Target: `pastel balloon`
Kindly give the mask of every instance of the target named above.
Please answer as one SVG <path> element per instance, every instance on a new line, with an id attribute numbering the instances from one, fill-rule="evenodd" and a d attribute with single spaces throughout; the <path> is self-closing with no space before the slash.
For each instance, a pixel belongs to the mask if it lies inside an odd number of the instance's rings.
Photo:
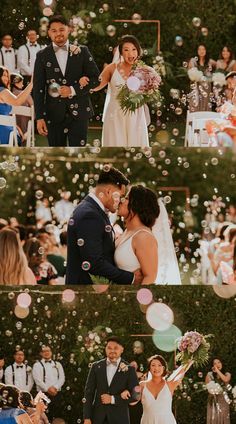
<path id="1" fill-rule="evenodd" d="M 173 325 L 166 330 L 161 332 L 159 331 L 154 331 L 152 338 L 154 343 L 157 348 L 161 350 L 166 352 L 170 352 L 174 351 L 176 347 L 176 343 L 177 339 L 181 337 L 182 333 L 180 329 L 174 325 Z"/>
<path id="2" fill-rule="evenodd" d="M 231 297 L 236 296 L 236 285 L 223 286 L 213 285 L 213 289 L 214 291 L 219 297 L 226 298 L 226 299 Z"/>
<path id="3" fill-rule="evenodd" d="M 29 307 L 31 303 L 32 300 L 30 295 L 27 293 L 20 293 L 17 297 L 17 303 L 20 307 L 25 308 Z"/>
<path id="4" fill-rule="evenodd" d="M 139 290 L 138 291 L 136 296 L 139 303 L 143 305 L 148 305 L 152 302 L 153 298 L 153 294 L 152 293 L 149 289 L 143 288 Z"/>
<path id="5" fill-rule="evenodd" d="M 22 319 L 26 318 L 29 314 L 29 312 L 30 312 L 28 307 L 26 308 L 22 308 L 21 306 L 17 305 L 16 305 L 14 310 L 14 314 L 19 318 Z"/>
<path id="6" fill-rule="evenodd" d="M 156 330 L 163 331 L 167 330 L 172 324 L 174 320 L 174 316 L 173 312 L 170 307 L 163 303 L 158 302 L 160 303 L 154 303 L 149 306 L 147 310 L 146 317 L 148 323 L 152 328 Z"/>
<path id="7" fill-rule="evenodd" d="M 73 301 L 74 301 L 75 297 L 75 292 L 71 289 L 67 289 L 63 291 L 62 295 L 62 299 L 64 302 L 68 302 L 69 303 Z"/>

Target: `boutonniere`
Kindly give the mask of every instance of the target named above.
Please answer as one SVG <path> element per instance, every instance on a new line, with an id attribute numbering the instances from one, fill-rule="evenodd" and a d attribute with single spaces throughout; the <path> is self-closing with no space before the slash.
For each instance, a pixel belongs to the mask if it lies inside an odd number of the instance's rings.
<path id="1" fill-rule="evenodd" d="M 73 44 L 69 46 L 69 48 L 70 56 L 75 55 L 79 55 L 77 54 L 81 53 L 81 48 L 79 46 L 75 45 L 74 46 Z"/>
<path id="2" fill-rule="evenodd" d="M 28 366 L 27 367 L 26 371 L 28 375 L 29 374 L 32 372 L 32 368 Z"/>
<path id="3" fill-rule="evenodd" d="M 56 363 L 53 367 L 54 368 L 57 370 L 58 370 L 58 367 Z"/>
<path id="4" fill-rule="evenodd" d="M 128 370 L 128 365 L 122 362 L 121 362 L 119 366 L 118 372 L 127 372 Z"/>

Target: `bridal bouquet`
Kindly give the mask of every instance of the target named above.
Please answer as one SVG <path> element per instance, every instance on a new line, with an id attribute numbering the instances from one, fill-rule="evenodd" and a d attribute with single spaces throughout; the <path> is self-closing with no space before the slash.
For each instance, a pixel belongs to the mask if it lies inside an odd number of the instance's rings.
<path id="1" fill-rule="evenodd" d="M 160 99 L 159 86 L 161 82 L 161 78 L 153 68 L 148 66 L 142 61 L 138 61 L 132 68 L 130 75 L 125 84 L 122 86 L 120 88 L 117 98 L 124 113 L 131 112 L 135 112 L 135 110 L 147 103 L 157 103 Z"/>
<path id="2" fill-rule="evenodd" d="M 197 67 L 193 67 L 189 69 L 188 72 L 189 79 L 193 82 L 200 82 L 203 78 L 203 72 L 197 69 Z"/>
<path id="3" fill-rule="evenodd" d="M 178 341 L 178 348 L 179 352 L 176 356 L 176 360 L 181 362 L 183 364 L 187 364 L 191 360 L 193 361 L 193 365 L 197 368 L 203 366 L 208 361 L 209 355 L 210 344 L 207 340 L 211 335 L 204 336 L 196 331 L 191 331 L 185 333 Z"/>

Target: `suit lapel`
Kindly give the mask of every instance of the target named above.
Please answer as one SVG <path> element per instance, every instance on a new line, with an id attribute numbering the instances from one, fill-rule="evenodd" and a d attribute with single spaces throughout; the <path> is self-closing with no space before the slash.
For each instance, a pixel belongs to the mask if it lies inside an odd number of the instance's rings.
<path id="1" fill-rule="evenodd" d="M 68 54 L 66 66 L 65 71 L 65 77 L 66 77 L 68 73 L 69 75 L 69 70 L 71 62 L 72 55 L 70 53 L 70 45 L 71 47 L 70 43 L 68 49 Z"/>
<path id="2" fill-rule="evenodd" d="M 106 384 L 107 388 L 109 387 L 107 379 L 107 371 L 106 367 L 107 369 L 106 359 L 104 359 L 101 364 L 101 371 L 104 377 Z"/>

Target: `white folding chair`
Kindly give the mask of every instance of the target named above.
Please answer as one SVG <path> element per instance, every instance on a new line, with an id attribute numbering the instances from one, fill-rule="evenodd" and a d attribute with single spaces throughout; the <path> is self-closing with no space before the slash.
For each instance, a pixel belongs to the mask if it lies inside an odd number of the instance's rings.
<path id="1" fill-rule="evenodd" d="M 208 146 L 209 142 L 209 138 L 205 128 L 205 124 L 207 120 L 216 119 L 220 119 L 221 117 L 219 113 L 215 112 L 206 111 L 198 112 L 191 112 L 187 112 L 186 122 L 185 141 L 184 145 L 189 147 L 204 146 L 204 145 Z"/>
<path id="2" fill-rule="evenodd" d="M 34 118 L 34 108 L 32 105 L 31 107 L 25 106 L 13 106 L 12 108 L 12 112 L 16 115 L 30 117 L 27 128 L 27 132 L 26 147 L 34 147 L 35 143 L 35 137 Z"/>
<path id="3" fill-rule="evenodd" d="M 17 133 L 16 121 L 16 117 L 14 113 L 13 115 L 0 115 L 0 125 L 3 126 L 10 126 L 14 129 L 10 132 L 9 137 L 8 144 L 1 144 L 0 142 L 0 146 L 4 147 L 8 146 L 12 147 L 13 146 L 18 146 Z M 1 133 L 0 135 L 0 140 L 1 138 Z"/>

